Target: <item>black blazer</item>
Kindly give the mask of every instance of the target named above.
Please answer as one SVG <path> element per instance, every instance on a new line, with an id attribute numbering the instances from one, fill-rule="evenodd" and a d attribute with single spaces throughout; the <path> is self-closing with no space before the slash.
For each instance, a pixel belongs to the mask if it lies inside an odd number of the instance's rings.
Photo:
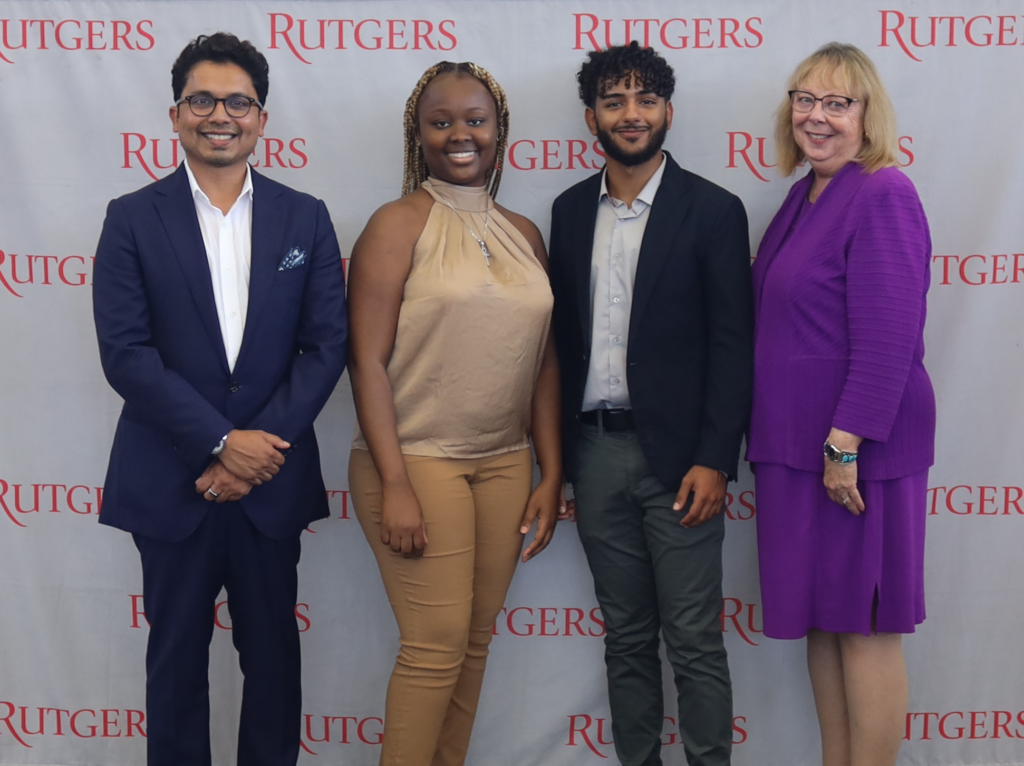
<path id="1" fill-rule="evenodd" d="M 718 469 L 735 478 L 741 441 L 748 424 L 752 386 L 752 296 L 747 218 L 741 200 L 720 187 L 681 168 L 670 155 L 652 207 L 642 243 L 634 285 L 627 350 L 627 381 L 638 437 L 649 466 L 667 489 L 676 490 L 690 467 L 697 465 Z M 554 202 L 550 243 L 550 275 L 555 299 L 553 319 L 561 371 L 564 459 L 567 478 L 572 482 L 577 474 L 576 453 L 580 412 L 591 351 L 590 271 L 601 176 L 599 172 L 567 190 Z"/>

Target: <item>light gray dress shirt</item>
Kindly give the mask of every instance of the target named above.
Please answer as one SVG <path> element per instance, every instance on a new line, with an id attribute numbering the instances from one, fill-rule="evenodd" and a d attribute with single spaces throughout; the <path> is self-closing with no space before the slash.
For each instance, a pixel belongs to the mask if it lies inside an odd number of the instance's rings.
<path id="1" fill-rule="evenodd" d="M 667 160 L 664 156 L 662 163 L 630 206 L 608 194 L 605 174 L 602 178 L 594 236 L 591 271 L 591 318 L 592 336 L 590 362 L 582 406 L 583 411 L 601 409 L 630 408 L 627 378 L 627 343 L 633 291 L 639 254 L 651 207 L 663 176 Z"/>

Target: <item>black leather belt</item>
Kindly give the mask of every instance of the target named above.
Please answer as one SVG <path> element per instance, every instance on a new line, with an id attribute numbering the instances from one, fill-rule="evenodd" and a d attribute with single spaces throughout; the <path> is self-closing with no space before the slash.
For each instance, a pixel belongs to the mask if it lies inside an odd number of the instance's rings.
<path id="1" fill-rule="evenodd" d="M 609 409 L 585 411 L 580 413 L 581 422 L 602 428 L 606 431 L 621 431 L 636 430 L 631 409 L 618 409 Z"/>

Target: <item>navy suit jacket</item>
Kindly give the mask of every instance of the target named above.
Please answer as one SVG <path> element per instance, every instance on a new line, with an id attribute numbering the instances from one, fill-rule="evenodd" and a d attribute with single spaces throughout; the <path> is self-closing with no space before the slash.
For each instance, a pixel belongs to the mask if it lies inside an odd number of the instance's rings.
<path id="1" fill-rule="evenodd" d="M 212 460 L 210 452 L 231 429 L 261 429 L 281 437 L 293 445 L 279 474 L 239 502 L 258 530 L 276 540 L 298 535 L 311 521 L 329 515 L 313 422 L 338 382 L 346 360 L 347 322 L 341 257 L 334 229 L 323 202 L 252 172 L 253 196 L 251 267 L 248 308 L 242 344 L 234 370 L 229 369 L 220 330 L 205 247 L 185 169 L 182 165 L 172 175 L 110 203 L 97 250 L 94 274 L 94 312 L 102 364 L 108 382 L 124 399 L 106 478 L 101 523 L 159 540 L 174 541 L 185 539 L 216 506 L 195 492 L 194 483 Z M 294 248 L 307 253 L 303 264 L 281 270 L 282 259 Z"/>
<path id="2" fill-rule="evenodd" d="M 735 478 L 741 441 L 748 424 L 752 386 L 752 297 L 747 219 L 741 200 L 720 187 L 683 169 L 670 156 L 645 228 L 634 281 L 627 350 L 627 382 L 638 438 L 649 467 L 667 489 L 677 490 L 685 473 L 695 464 L 717 469 Z M 553 319 L 562 381 L 564 464 L 570 482 L 577 476 L 576 450 L 580 413 L 591 352 L 591 263 L 601 177 L 599 172 L 572 187 L 557 198 L 553 206 L 550 246 L 550 274 L 555 299 Z"/>

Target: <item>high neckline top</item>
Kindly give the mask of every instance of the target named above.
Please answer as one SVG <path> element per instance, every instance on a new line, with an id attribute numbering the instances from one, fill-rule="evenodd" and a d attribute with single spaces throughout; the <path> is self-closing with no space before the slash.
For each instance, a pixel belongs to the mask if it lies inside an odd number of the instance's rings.
<path id="1" fill-rule="evenodd" d="M 528 240 L 496 206 L 485 188 L 454 185 L 431 178 L 421 186 L 435 201 L 413 250 L 410 272 L 405 282 L 393 350 L 387 368 L 394 401 L 399 441 L 404 454 L 429 457 L 478 458 L 528 447 L 533 395 L 548 334 L 553 299 L 547 276 Z M 368 448 L 357 426 L 353 448 Z M 486 243 L 487 258 L 479 241 Z"/>
<path id="2" fill-rule="evenodd" d="M 453 184 L 439 180 L 431 176 L 422 185 L 434 199 L 444 204 L 449 204 L 457 210 L 464 212 L 475 212 L 484 213 L 494 209 L 494 202 L 487 190 L 486 186 L 469 186 Z"/>

